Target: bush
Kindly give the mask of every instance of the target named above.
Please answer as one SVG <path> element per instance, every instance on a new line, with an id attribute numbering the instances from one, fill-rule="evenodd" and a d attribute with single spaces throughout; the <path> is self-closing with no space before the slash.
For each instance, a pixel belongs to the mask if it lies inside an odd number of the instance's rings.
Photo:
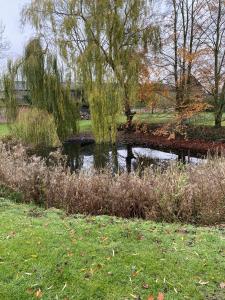
<path id="1" fill-rule="evenodd" d="M 59 140 L 57 134 L 55 123 L 53 118 L 48 112 L 34 108 L 30 109 L 24 109 L 20 111 L 16 121 L 10 128 L 12 136 L 20 141 L 25 144 L 34 147 L 53 147 L 59 145 Z"/>
<path id="2" fill-rule="evenodd" d="M 37 204 L 43 205 L 47 208 L 52 207 L 60 208 L 71 214 L 78 213 L 100 215 L 104 214 L 127 218 L 136 217 L 160 221 L 172 222 L 177 221 L 206 224 L 212 224 L 225 222 L 225 158 L 217 158 L 198 166 L 188 166 L 183 168 L 179 165 L 172 165 L 164 172 L 156 172 L 151 169 L 147 170 L 141 178 L 136 174 L 123 174 L 114 176 L 106 171 L 100 173 L 95 171 L 71 173 L 64 163 L 63 157 L 57 152 L 52 157 L 52 164 L 48 158 L 48 166 L 44 160 L 35 156 L 28 157 L 23 147 L 19 146 L 8 148 L 0 141 L 0 184 L 23 194 L 25 202 L 33 201 Z"/>

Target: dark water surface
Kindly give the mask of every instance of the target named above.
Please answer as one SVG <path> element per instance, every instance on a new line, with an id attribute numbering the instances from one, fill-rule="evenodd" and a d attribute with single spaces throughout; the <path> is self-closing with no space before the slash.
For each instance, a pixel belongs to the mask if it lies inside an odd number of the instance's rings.
<path id="1" fill-rule="evenodd" d="M 96 144 L 82 145 L 78 143 L 64 143 L 63 154 L 68 155 L 68 163 L 72 171 L 81 170 L 87 170 L 91 168 L 98 168 L 96 169 L 109 168 L 114 172 L 123 171 L 128 171 L 128 172 L 140 170 L 150 166 L 159 166 L 165 168 L 168 166 L 171 161 L 179 161 L 183 163 L 198 164 L 204 161 L 204 158 L 193 157 L 188 155 L 188 153 L 176 152 L 178 153 L 160 151 L 145 147 L 141 147 L 128 145 L 98 145 Z"/>

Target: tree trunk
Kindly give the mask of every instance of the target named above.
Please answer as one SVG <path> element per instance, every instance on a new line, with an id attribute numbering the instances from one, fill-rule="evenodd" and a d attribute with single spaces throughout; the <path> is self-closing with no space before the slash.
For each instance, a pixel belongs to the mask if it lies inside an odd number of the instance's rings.
<path id="1" fill-rule="evenodd" d="M 154 114 L 154 106 L 152 104 L 151 113 Z"/>
<path id="2" fill-rule="evenodd" d="M 132 169 L 132 159 L 135 158 L 134 153 L 133 155 L 132 147 L 131 145 L 127 145 L 127 150 L 126 165 L 126 169 L 128 173 L 131 173 Z"/>
<path id="3" fill-rule="evenodd" d="M 131 122 L 133 118 L 133 117 L 130 106 L 128 103 L 126 103 L 125 108 L 125 113 L 127 120 L 127 122 Z"/>
<path id="4" fill-rule="evenodd" d="M 125 115 L 127 119 L 127 129 L 131 129 L 132 125 L 132 121 L 134 116 L 136 113 L 137 112 L 132 112 L 131 109 L 130 105 L 128 100 L 126 100 L 125 103 Z"/>
<path id="5" fill-rule="evenodd" d="M 222 125 L 222 121 L 223 109 L 220 109 L 220 110 L 216 112 L 215 117 L 215 126 L 216 128 L 220 128 Z"/>

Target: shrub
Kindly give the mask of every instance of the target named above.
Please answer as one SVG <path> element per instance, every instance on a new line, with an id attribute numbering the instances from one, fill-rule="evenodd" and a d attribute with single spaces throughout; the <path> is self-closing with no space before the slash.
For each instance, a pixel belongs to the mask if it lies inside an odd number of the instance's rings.
<path id="1" fill-rule="evenodd" d="M 225 222 L 225 158 L 216 158 L 198 166 L 189 166 L 181 168 L 181 166 L 172 164 L 165 172 L 154 171 L 150 167 L 141 178 L 136 173 L 124 174 L 114 176 L 106 170 L 100 173 L 96 171 L 73 173 L 68 169 L 62 156 L 57 152 L 51 155 L 53 163 L 47 165 L 45 160 L 35 156 L 29 157 L 22 146 L 16 146 L 8 148 L 0 141 L 0 184 L 23 194 L 23 201 L 28 202 L 33 201 L 37 204 L 43 205 L 47 208 L 52 207 L 61 208 L 70 214 L 78 213 L 100 215 L 104 214 L 127 218 L 136 217 L 160 221 L 172 222 L 176 221 L 206 224 L 212 224 Z"/>
<path id="2" fill-rule="evenodd" d="M 24 109 L 20 111 L 18 116 L 16 122 L 10 127 L 12 136 L 14 137 L 26 145 L 30 145 L 34 147 L 50 147 L 55 146 L 59 144 L 59 140 L 57 134 L 55 123 L 53 118 L 50 114 L 45 111 L 34 108 L 30 109 Z"/>

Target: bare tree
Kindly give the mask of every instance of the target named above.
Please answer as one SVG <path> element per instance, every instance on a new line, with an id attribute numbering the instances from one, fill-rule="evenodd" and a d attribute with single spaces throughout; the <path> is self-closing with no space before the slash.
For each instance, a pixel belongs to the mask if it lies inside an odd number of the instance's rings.
<path id="1" fill-rule="evenodd" d="M 166 0 L 167 10 L 166 17 L 163 17 L 162 48 L 160 55 L 160 62 L 159 67 L 163 69 L 164 75 L 167 81 L 174 84 L 176 91 L 176 106 L 177 110 L 182 110 L 199 95 L 193 95 L 192 90 L 194 75 L 199 57 L 204 47 L 204 38 L 203 25 L 207 22 L 206 18 L 204 5 L 205 1 L 201 0 Z"/>
<path id="2" fill-rule="evenodd" d="M 200 92 L 196 94 L 192 93 L 193 89 L 193 83 L 197 82 L 201 83 L 202 89 L 212 96 L 214 106 L 215 120 L 215 126 L 220 128 L 225 105 L 225 5 L 223 0 L 165 0 L 167 4 L 167 13 L 163 20 L 162 41 L 163 45 L 158 65 L 163 71 L 163 75 L 166 80 L 173 83 L 176 88 L 176 105 L 178 110 L 181 110 L 194 100 L 202 96 Z"/>
<path id="3" fill-rule="evenodd" d="M 199 66 L 199 72 L 201 79 L 208 90 L 212 96 L 214 105 L 215 121 L 215 127 L 221 127 L 222 117 L 225 105 L 225 96 L 224 98 L 225 90 L 225 25 L 225 5 L 223 0 L 205 0 L 207 9 L 206 16 L 207 14 L 207 23 L 203 24 L 202 29 L 204 33 L 204 40 L 205 48 L 204 55 L 201 60 L 201 64 Z"/>
<path id="4" fill-rule="evenodd" d="M 4 54 L 9 48 L 9 44 L 6 39 L 4 34 L 5 32 L 5 27 L 0 21 L 0 59 L 4 58 Z"/>

